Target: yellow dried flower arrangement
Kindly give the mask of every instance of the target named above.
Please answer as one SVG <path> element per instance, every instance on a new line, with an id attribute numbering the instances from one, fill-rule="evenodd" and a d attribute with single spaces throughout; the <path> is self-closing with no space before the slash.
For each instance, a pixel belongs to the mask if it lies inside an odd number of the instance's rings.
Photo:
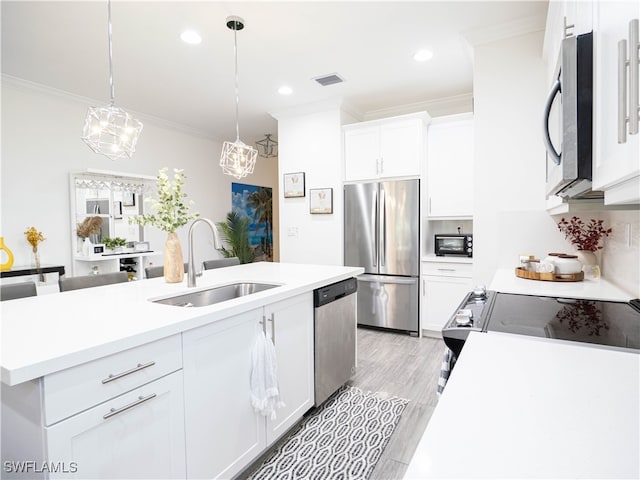
<path id="1" fill-rule="evenodd" d="M 46 239 L 42 232 L 38 231 L 35 227 L 31 226 L 33 227 L 28 228 L 24 233 L 28 242 L 32 247 L 33 252 L 37 252 L 38 244 Z"/>

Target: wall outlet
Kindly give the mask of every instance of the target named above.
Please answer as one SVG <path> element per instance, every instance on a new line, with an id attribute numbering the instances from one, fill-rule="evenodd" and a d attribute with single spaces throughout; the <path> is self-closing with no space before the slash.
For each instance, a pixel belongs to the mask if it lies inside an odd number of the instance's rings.
<path id="1" fill-rule="evenodd" d="M 288 227 L 287 231 L 287 235 L 288 237 L 297 238 L 298 236 L 298 227 Z"/>

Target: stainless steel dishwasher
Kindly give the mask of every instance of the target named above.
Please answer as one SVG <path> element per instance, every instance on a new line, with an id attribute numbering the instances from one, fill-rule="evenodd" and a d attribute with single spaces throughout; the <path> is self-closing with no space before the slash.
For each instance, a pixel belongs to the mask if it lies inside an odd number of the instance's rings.
<path id="1" fill-rule="evenodd" d="M 346 280 L 329 285 L 314 291 L 315 351 L 315 406 L 319 405 L 344 384 L 355 374 L 356 364 L 356 341 L 357 281 L 354 277 Z"/>

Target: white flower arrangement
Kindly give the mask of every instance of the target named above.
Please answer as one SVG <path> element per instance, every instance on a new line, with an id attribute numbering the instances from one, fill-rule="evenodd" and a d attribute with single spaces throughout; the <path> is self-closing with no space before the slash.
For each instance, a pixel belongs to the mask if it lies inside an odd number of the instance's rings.
<path id="1" fill-rule="evenodd" d="M 185 225 L 190 221 L 198 217 L 199 213 L 189 213 L 189 209 L 194 203 L 193 201 L 185 202 L 184 198 L 188 195 L 182 191 L 184 184 L 185 175 L 182 169 L 174 169 L 173 181 L 170 180 L 168 174 L 168 167 L 161 168 L 157 177 L 157 199 L 146 199 L 144 200 L 152 202 L 152 209 L 157 213 L 153 214 L 139 215 L 130 218 L 130 222 L 144 226 L 151 225 L 169 233 L 173 233 L 179 228 Z"/>

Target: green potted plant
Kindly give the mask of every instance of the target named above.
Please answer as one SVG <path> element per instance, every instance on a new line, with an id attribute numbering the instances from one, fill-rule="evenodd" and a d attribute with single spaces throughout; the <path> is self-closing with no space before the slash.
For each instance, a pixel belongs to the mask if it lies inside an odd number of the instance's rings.
<path id="1" fill-rule="evenodd" d="M 184 277 L 184 263 L 181 245 L 176 230 L 199 216 L 199 213 L 190 213 L 189 210 L 193 202 L 184 200 L 188 195 L 182 191 L 186 177 L 182 169 L 173 169 L 173 180 L 168 179 L 168 167 L 163 167 L 159 172 L 157 178 L 157 199 L 144 199 L 151 202 L 151 207 L 157 213 L 140 215 L 131 218 L 129 223 L 135 223 L 144 226 L 151 225 L 168 233 L 165 245 L 164 258 L 164 278 L 167 283 L 177 283 L 182 281 Z"/>
<path id="2" fill-rule="evenodd" d="M 125 247 L 127 242 L 125 238 L 119 237 L 115 237 L 113 238 L 107 237 L 103 239 L 104 246 L 108 249 L 114 250 L 116 252 L 122 251 L 123 247 Z"/>
<path id="3" fill-rule="evenodd" d="M 224 247 L 220 250 L 225 258 L 234 257 L 238 257 L 241 264 L 254 262 L 255 256 L 255 252 L 251 247 L 249 241 L 249 228 L 251 223 L 251 219 L 245 216 L 241 216 L 235 211 L 229 211 L 226 217 L 226 221 L 217 224 L 223 241 L 231 248 L 228 249 Z"/>

